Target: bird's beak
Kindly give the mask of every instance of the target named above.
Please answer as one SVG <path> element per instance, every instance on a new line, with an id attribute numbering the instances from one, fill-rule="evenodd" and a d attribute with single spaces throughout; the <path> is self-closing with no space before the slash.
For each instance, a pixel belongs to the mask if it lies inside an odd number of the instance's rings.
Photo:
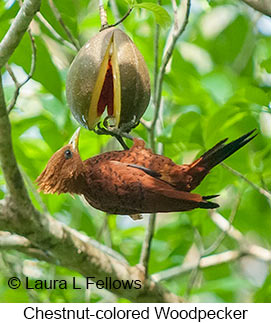
<path id="1" fill-rule="evenodd" d="M 74 150 L 78 151 L 78 145 L 80 133 L 80 126 L 74 133 L 69 142 L 69 144 L 71 144 Z"/>

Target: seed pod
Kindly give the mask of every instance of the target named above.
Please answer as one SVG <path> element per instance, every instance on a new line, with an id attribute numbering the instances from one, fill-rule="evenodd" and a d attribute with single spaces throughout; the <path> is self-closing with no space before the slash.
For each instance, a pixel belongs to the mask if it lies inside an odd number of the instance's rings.
<path id="1" fill-rule="evenodd" d="M 146 109 L 148 105 L 150 97 L 150 82 L 147 67 L 143 57 L 130 38 L 122 31 L 116 28 L 109 28 L 100 32 L 88 41 L 81 49 L 71 65 L 67 78 L 66 89 L 67 101 L 76 120 L 86 128 L 93 129 L 97 123 L 107 107 L 107 115 L 113 119 L 114 127 L 119 127 L 132 121 L 132 120 L 139 121 Z"/>

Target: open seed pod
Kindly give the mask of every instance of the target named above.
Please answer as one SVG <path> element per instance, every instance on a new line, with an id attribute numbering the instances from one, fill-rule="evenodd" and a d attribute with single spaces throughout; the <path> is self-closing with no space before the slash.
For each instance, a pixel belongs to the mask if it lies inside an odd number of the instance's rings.
<path id="1" fill-rule="evenodd" d="M 67 100 L 73 114 L 77 121 L 86 128 L 93 129 L 107 107 L 107 115 L 109 116 L 114 127 L 119 127 L 127 125 L 133 121 L 138 122 L 145 111 L 148 105 L 150 97 L 150 83 L 148 71 L 143 57 L 131 39 L 122 31 L 116 28 L 109 28 L 100 32 L 88 41 L 81 49 L 75 58 L 68 73 L 66 85 L 66 90 Z"/>

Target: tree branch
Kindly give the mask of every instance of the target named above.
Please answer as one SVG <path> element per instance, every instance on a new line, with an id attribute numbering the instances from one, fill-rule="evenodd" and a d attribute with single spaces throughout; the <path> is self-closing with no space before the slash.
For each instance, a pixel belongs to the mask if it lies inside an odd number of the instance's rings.
<path id="1" fill-rule="evenodd" d="M 3 170 L 3 174 L 7 184 L 7 187 L 11 196 L 20 203 L 28 206 L 32 205 L 29 198 L 23 182 L 22 177 L 19 171 L 17 163 L 15 158 L 11 141 L 11 129 L 10 122 L 8 118 L 2 85 L 2 78 L 0 73 L 0 164 Z M 27 213 L 25 216 L 27 217 Z"/>
<path id="2" fill-rule="evenodd" d="M 241 0 L 245 3 L 256 10 L 270 17 L 271 17 L 271 4 L 270 0 Z"/>
<path id="3" fill-rule="evenodd" d="M 30 241 L 24 237 L 14 234 L 12 234 L 9 232 L 0 231 L 0 250 L 16 250 L 24 253 L 28 255 L 33 258 L 51 263 L 56 264 L 56 260 L 43 250 L 33 247 Z"/>
<path id="4" fill-rule="evenodd" d="M 7 199 L 0 204 L 0 226 L 5 230 L 14 232 L 22 236 L 27 237 L 34 247 L 46 250 L 51 256 L 57 260 L 57 264 L 78 272 L 87 277 L 91 276 L 94 277 L 93 282 L 110 276 L 112 280 L 140 280 L 143 288 L 137 289 L 126 289 L 122 288 L 109 290 L 118 295 L 136 302 L 180 302 L 181 299 L 150 279 L 145 280 L 143 272 L 139 266 L 132 267 L 97 248 L 97 243 L 88 238 L 82 238 L 81 234 L 54 219 L 50 215 L 42 214 L 35 210 L 31 213 L 27 214 L 28 218 L 27 225 L 24 219 L 22 219 L 21 213 L 26 211 L 13 201 Z"/>
<path id="5" fill-rule="evenodd" d="M 11 26 L 6 34 L 0 44 L 0 70 L 8 61 L 8 60 L 20 42 L 22 38 L 34 16 L 39 9 L 40 8 L 41 0 L 25 0 L 22 6 L 14 20 Z"/>

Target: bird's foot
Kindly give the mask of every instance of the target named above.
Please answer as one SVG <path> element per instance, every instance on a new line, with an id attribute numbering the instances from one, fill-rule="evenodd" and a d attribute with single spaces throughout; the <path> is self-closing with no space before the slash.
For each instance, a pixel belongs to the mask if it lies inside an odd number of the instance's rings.
<path id="1" fill-rule="evenodd" d="M 134 115 L 131 121 L 122 124 L 119 129 L 120 129 L 121 132 L 128 133 L 133 129 L 137 127 L 139 125 L 140 121 L 138 121 L 136 115 Z"/>
<path id="2" fill-rule="evenodd" d="M 114 136 L 118 135 L 119 136 L 124 137 L 128 139 L 133 140 L 133 138 L 129 133 L 133 128 L 137 127 L 140 122 L 136 120 L 136 116 L 134 115 L 132 120 L 126 123 L 124 123 L 118 128 L 116 127 L 114 123 L 114 119 L 111 118 L 113 117 L 108 116 L 101 122 L 103 123 L 99 122 L 97 125 L 97 129 L 93 130 L 98 134 L 102 134 Z"/>
<path id="3" fill-rule="evenodd" d="M 128 139 L 133 140 L 133 137 L 127 132 L 126 131 L 131 129 L 129 125 L 127 124 L 123 124 L 120 128 L 116 128 L 115 126 L 110 124 L 111 117 L 106 117 L 102 123 L 102 125 L 100 121 L 97 125 L 97 126 L 94 130 L 95 133 L 99 135 L 110 135 L 118 140 L 122 147 L 126 150 L 130 149 L 129 148 L 126 144 L 123 139 L 123 137 Z M 135 121 L 133 121 L 133 124 L 135 124 Z"/>

